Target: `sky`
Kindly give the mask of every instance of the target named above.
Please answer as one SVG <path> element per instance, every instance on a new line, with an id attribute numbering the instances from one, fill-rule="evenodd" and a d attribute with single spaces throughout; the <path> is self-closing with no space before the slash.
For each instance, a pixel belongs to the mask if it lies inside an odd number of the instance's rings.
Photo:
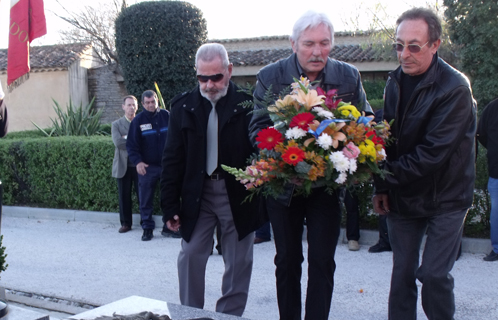
<path id="1" fill-rule="evenodd" d="M 367 30 L 371 24 L 373 11 L 388 25 L 392 25 L 399 14 L 413 6 L 425 6 L 429 4 L 442 3 L 442 0 L 349 0 L 345 1 L 335 0 L 313 0 L 308 7 L 306 0 L 254 0 L 250 1 L 230 0 L 188 0 L 201 10 L 207 22 L 208 39 L 228 39 L 266 36 L 287 35 L 291 33 L 294 22 L 305 12 L 310 9 L 326 13 L 330 18 L 336 31 L 349 31 L 357 29 Z M 71 27 L 53 13 L 66 14 L 59 3 L 55 0 L 44 0 L 47 23 L 47 35 L 33 41 L 32 45 L 42 45 L 55 44 L 60 41 L 59 30 Z M 0 0 L 0 48 L 8 48 L 8 42 L 10 0 Z M 110 0 L 59 0 L 60 3 L 70 11 L 78 12 L 82 10 L 84 5 L 95 6 Z M 127 0 L 129 6 L 141 0 Z M 374 9 L 377 4 L 381 5 L 383 9 Z"/>

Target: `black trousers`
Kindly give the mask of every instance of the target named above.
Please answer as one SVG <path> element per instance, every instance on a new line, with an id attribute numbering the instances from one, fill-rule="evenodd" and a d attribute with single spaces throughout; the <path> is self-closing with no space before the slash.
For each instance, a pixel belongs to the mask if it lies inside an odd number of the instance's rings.
<path id="1" fill-rule="evenodd" d="M 122 226 L 132 226 L 132 187 L 133 185 L 138 199 L 139 195 L 138 190 L 138 177 L 136 167 L 128 167 L 125 175 L 121 178 L 117 179 L 119 198 L 120 221 Z"/>
<path id="2" fill-rule="evenodd" d="M 331 195 L 325 192 L 325 188 L 316 188 L 309 197 L 293 197 L 289 208 L 271 197 L 267 198 L 267 206 L 270 219 L 273 228 L 276 251 L 275 263 L 276 267 L 276 280 L 278 305 L 281 320 L 301 320 L 301 279 L 303 256 L 302 240 L 303 224 L 305 217 L 307 224 L 308 261 L 308 281 L 305 311 L 305 320 L 327 320 L 330 309 L 334 282 L 335 263 L 334 257 L 340 231 L 341 212 L 337 193 Z"/>
<path id="3" fill-rule="evenodd" d="M 358 241 L 360 237 L 360 226 L 359 205 L 359 201 L 358 196 L 354 191 L 353 193 L 349 190 L 345 189 L 344 203 L 346 210 L 346 232 L 347 240 L 353 240 Z"/>

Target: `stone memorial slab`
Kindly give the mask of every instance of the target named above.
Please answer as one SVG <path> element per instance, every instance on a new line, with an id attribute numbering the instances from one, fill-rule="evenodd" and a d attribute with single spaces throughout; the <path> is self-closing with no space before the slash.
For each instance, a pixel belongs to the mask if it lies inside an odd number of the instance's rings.
<path id="1" fill-rule="evenodd" d="M 78 314 L 70 317 L 69 320 L 92 320 L 104 316 L 111 317 L 115 314 L 123 316 L 141 313 L 141 312 L 148 311 L 158 315 L 167 315 L 173 320 L 207 319 L 218 320 L 250 320 L 239 317 L 190 307 L 138 296 L 130 296 L 130 297 Z"/>

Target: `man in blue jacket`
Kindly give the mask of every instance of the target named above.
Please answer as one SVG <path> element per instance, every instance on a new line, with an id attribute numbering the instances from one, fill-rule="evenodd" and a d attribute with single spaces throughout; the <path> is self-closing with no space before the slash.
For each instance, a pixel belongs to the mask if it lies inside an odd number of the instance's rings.
<path id="1" fill-rule="evenodd" d="M 155 189 L 160 179 L 162 152 L 164 148 L 168 130 L 169 112 L 163 109 L 158 108 L 158 101 L 157 94 L 151 90 L 147 90 L 142 95 L 142 99 L 143 111 L 136 116 L 131 123 L 126 144 L 128 155 L 130 160 L 136 167 L 139 183 L 139 198 L 143 232 L 142 241 L 148 241 L 152 239 L 155 223 L 152 217 L 153 213 L 153 202 Z"/>

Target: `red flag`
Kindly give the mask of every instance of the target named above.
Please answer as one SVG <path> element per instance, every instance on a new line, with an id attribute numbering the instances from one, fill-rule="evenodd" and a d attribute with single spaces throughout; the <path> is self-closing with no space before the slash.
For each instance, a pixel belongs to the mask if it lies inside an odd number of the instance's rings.
<path id="1" fill-rule="evenodd" d="M 43 0 L 11 0 L 9 38 L 7 71 L 8 75 L 7 84 L 10 91 L 24 82 L 29 76 L 30 67 L 29 64 L 29 44 L 35 39 L 46 34 L 46 22 L 44 12 Z"/>

